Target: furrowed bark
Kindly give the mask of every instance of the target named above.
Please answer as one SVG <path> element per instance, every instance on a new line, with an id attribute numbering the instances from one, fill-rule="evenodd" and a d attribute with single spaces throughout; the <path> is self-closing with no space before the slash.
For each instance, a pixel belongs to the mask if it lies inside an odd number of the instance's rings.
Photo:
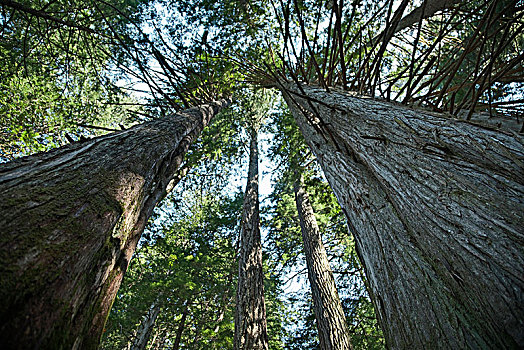
<path id="1" fill-rule="evenodd" d="M 0 240 L 0 347 L 12 349 L 40 348 L 45 349 L 93 349 L 97 347 L 108 313 L 130 259 L 142 232 L 156 204 L 163 198 L 166 188 L 189 146 L 198 136 L 214 115 L 230 101 L 222 100 L 211 104 L 188 109 L 175 115 L 150 122 L 122 131 L 70 145 L 48 152 L 19 159 L 1 166 L 0 171 L 0 224 L 3 230 Z"/>
<path id="2" fill-rule="evenodd" d="M 158 300 L 153 303 L 145 316 L 142 321 L 136 335 L 136 338 L 131 347 L 131 350 L 144 350 L 146 347 L 148 342 L 155 323 L 158 316 L 160 312 L 160 307 Z"/>
<path id="3" fill-rule="evenodd" d="M 294 186 L 295 198 L 302 234 L 308 272 L 308 276 L 311 286 L 314 308 L 318 331 L 320 349 L 327 350 L 344 350 L 351 349 L 350 337 L 343 310 L 336 287 L 332 272 L 330 268 L 326 252 L 322 240 L 320 232 L 308 194 L 302 184 L 302 178 L 296 180 Z"/>
<path id="4" fill-rule="evenodd" d="M 524 231 L 524 167 L 524 149 L 522 136 L 486 128 L 440 115 L 334 91 L 330 93 L 309 86 L 285 85 L 282 90 L 304 136 L 317 158 L 348 219 L 350 230 L 355 236 L 359 255 L 365 267 L 377 313 L 389 347 L 393 349 L 520 348 L 524 346 Z"/>
<path id="5" fill-rule="evenodd" d="M 264 295 L 262 253 L 259 212 L 258 185 L 258 151 L 257 132 L 252 130 L 251 135 L 248 180 L 244 199 L 239 259 L 239 271 L 235 320 L 234 349 L 243 349 L 263 350 L 268 349 L 268 341 Z"/>

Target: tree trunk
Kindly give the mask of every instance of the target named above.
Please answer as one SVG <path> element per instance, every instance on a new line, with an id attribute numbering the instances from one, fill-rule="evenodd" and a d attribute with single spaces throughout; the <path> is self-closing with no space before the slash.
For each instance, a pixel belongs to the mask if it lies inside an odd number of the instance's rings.
<path id="1" fill-rule="evenodd" d="M 40 348 L 55 349 L 91 349 L 97 347 L 108 313 L 130 259 L 146 223 L 155 206 L 164 196 L 165 190 L 189 146 L 218 111 L 229 103 L 224 100 L 215 103 L 185 110 L 175 115 L 139 125 L 127 130 L 76 143 L 48 152 L 19 159 L 3 165 L 0 171 L 0 222 L 3 232 L 0 243 L 0 347 L 14 349 Z"/>
<path id="2" fill-rule="evenodd" d="M 348 219 L 350 230 L 355 236 L 359 255 L 365 267 L 377 313 L 389 347 L 395 349 L 517 348 L 524 346 L 524 234 L 523 230 L 524 194 L 524 150 L 522 136 L 498 131 L 424 111 L 362 97 L 357 97 L 335 90 L 331 93 L 309 86 L 286 85 L 281 89 L 306 140 L 316 156 Z"/>
<path id="3" fill-rule="evenodd" d="M 351 349 L 350 337 L 343 310 L 336 287 L 332 272 L 329 266 L 327 255 L 322 240 L 320 232 L 308 194 L 303 187 L 301 177 L 295 181 L 294 188 L 295 198 L 301 229 L 308 272 L 308 276 L 311 286 L 314 308 L 319 337 L 320 349 L 331 350 L 344 350 Z"/>
<path id="4" fill-rule="evenodd" d="M 251 134 L 250 151 L 250 156 L 247 185 L 244 199 L 239 260 L 239 271 L 235 320 L 234 348 L 245 350 L 263 350 L 268 349 L 268 342 L 264 296 L 263 281 L 262 251 L 260 229 L 258 187 L 258 151 L 257 132 L 253 130 Z"/>
<path id="5" fill-rule="evenodd" d="M 189 300 L 186 304 L 186 305 L 182 314 L 176 334 L 176 337 L 173 346 L 172 350 L 179 350 L 180 345 L 183 332 L 183 331 L 185 327 L 185 323 L 189 312 Z"/>
<path id="6" fill-rule="evenodd" d="M 146 315 L 143 319 L 137 332 L 135 341 L 131 347 L 131 350 L 144 350 L 146 347 L 155 323 L 160 311 L 160 306 L 156 300 L 151 306 Z"/>

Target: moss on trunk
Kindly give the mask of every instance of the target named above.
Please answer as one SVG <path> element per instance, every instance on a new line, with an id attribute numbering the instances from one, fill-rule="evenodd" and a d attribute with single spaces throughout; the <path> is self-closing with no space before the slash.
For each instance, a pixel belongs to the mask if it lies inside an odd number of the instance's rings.
<path id="1" fill-rule="evenodd" d="M 0 224 L 5 232 L 0 239 L 0 297 L 0 347 L 14 349 L 38 348 L 47 349 L 96 349 L 108 313 L 130 259 L 147 221 L 157 203 L 163 198 L 167 186 L 178 168 L 187 149 L 214 115 L 229 102 L 220 101 L 212 104 L 189 109 L 175 115 L 140 125 L 124 131 L 118 132 L 44 153 L 20 159 L 4 165 L 0 169 Z"/>

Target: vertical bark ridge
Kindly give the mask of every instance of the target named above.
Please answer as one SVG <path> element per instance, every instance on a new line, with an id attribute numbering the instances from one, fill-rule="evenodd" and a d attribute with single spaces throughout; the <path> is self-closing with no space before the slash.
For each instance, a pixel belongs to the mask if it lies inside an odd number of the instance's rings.
<path id="1" fill-rule="evenodd" d="M 302 92 L 295 86 L 286 86 L 284 95 L 308 144 L 316 155 L 347 217 L 368 277 L 377 313 L 389 347 L 396 349 L 420 348 L 516 348 L 524 346 L 524 247 L 523 217 L 524 207 L 524 150 L 522 136 L 494 130 L 428 112 L 338 92 L 329 93 L 314 87 L 302 86 Z M 318 111 L 316 115 L 308 108 L 312 103 Z"/>
<path id="2" fill-rule="evenodd" d="M 263 277 L 262 252 L 260 228 L 258 188 L 258 131 L 251 130 L 250 155 L 247 185 L 244 199 L 239 260 L 239 271 L 235 320 L 235 330 L 234 343 L 235 349 L 244 349 L 263 350 L 268 349 L 268 341 L 264 295 Z"/>
<path id="3" fill-rule="evenodd" d="M 346 350 L 351 349 L 350 337 L 343 310 L 336 287 L 332 272 L 330 268 L 326 252 L 322 240 L 320 232 L 308 194 L 304 188 L 302 182 L 302 176 L 295 181 L 294 188 L 295 198 L 302 234 L 308 272 L 308 276 L 311 287 L 319 337 L 320 349 L 327 350 Z"/>
<path id="4" fill-rule="evenodd" d="M 130 259 L 146 223 L 155 206 L 164 196 L 166 188 L 189 146 L 218 111 L 229 104 L 225 99 L 208 105 L 192 108 L 168 117 L 139 125 L 129 129 L 20 159 L 2 165 L 0 169 L 0 223 L 4 232 L 0 238 L 0 334 L 0 348 L 81 349 L 96 348 L 108 313 Z"/>

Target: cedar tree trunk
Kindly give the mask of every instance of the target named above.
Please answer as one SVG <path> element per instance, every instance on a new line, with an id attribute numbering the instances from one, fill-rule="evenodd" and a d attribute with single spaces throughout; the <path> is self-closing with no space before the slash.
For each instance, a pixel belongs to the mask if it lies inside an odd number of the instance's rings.
<path id="1" fill-rule="evenodd" d="M 343 310 L 336 287 L 332 272 L 329 266 L 327 255 L 322 240 L 320 232 L 308 194 L 304 188 L 301 177 L 295 181 L 294 188 L 295 198 L 301 229 L 308 272 L 308 276 L 311 286 L 314 308 L 318 331 L 320 347 L 323 350 L 346 350 L 351 349 L 350 337 Z"/>
<path id="2" fill-rule="evenodd" d="M 144 350 L 146 347 L 152 331 L 157 318 L 160 312 L 160 306 L 157 299 L 151 306 L 146 315 L 143 319 L 137 332 L 135 341 L 131 347 L 131 350 Z"/>
<path id="3" fill-rule="evenodd" d="M 524 166 L 523 136 L 498 131 L 429 112 L 333 90 L 329 93 L 315 87 L 290 84 L 283 87 L 285 97 L 308 144 L 315 154 L 348 219 L 350 231 L 355 235 L 358 251 L 368 277 L 375 307 L 389 347 L 395 349 L 523 348 L 524 344 Z"/>
<path id="4" fill-rule="evenodd" d="M 239 270 L 235 319 L 234 348 L 238 350 L 263 350 L 268 349 L 268 342 L 263 282 L 262 248 L 261 243 L 259 211 L 258 186 L 258 152 L 257 131 L 252 130 L 251 134 L 248 179 L 244 200 L 239 258 Z"/>
<path id="5" fill-rule="evenodd" d="M 107 316 L 124 274 L 142 232 L 155 206 L 163 197 L 166 189 L 190 144 L 195 140 L 214 115 L 230 102 L 223 101 L 188 109 L 177 114 L 83 142 L 79 142 L 48 152 L 22 158 L 0 166 L 0 226 L 2 230 L 0 241 L 0 349 L 93 349 L 97 347 Z"/>

